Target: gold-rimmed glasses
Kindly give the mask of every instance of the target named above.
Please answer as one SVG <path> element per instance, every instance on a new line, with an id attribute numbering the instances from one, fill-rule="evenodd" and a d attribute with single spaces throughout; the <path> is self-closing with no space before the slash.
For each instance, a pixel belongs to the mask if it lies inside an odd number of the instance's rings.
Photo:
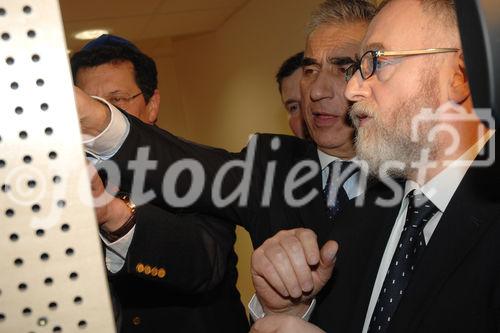
<path id="1" fill-rule="evenodd" d="M 345 78 L 346 82 L 350 80 L 357 70 L 360 70 L 361 77 L 366 80 L 373 76 L 383 63 L 379 58 L 386 57 L 403 57 L 421 55 L 455 52 L 456 52 L 460 49 L 452 48 L 431 48 L 429 49 L 408 50 L 402 51 L 371 50 L 364 53 L 362 57 L 349 67 L 347 69 L 345 73 Z"/>

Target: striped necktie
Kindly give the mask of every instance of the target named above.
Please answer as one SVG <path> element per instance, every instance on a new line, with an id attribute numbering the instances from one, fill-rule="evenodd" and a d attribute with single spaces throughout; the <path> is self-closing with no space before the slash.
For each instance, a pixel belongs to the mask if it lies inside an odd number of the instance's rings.
<path id="1" fill-rule="evenodd" d="M 345 203 L 349 201 L 349 198 L 343 186 L 346 181 L 355 173 L 359 171 L 357 165 L 352 162 L 337 160 L 331 162 L 328 166 L 329 171 L 326 184 L 323 190 L 323 193 L 327 208 L 327 214 L 330 220 L 332 220 L 338 215 Z"/>

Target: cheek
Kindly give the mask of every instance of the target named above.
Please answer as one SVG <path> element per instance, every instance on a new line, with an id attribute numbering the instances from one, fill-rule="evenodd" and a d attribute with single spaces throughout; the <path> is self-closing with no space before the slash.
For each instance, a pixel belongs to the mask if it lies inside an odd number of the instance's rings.
<path id="1" fill-rule="evenodd" d="M 300 93 L 302 98 L 301 105 L 301 109 L 304 110 L 305 106 L 309 105 L 310 95 L 310 91 L 312 84 L 312 82 L 310 78 L 302 78 L 302 79 L 300 83 Z"/>
<path id="2" fill-rule="evenodd" d="M 289 116 L 289 125 L 294 128 L 301 125 L 302 120 L 300 116 L 295 114 Z"/>

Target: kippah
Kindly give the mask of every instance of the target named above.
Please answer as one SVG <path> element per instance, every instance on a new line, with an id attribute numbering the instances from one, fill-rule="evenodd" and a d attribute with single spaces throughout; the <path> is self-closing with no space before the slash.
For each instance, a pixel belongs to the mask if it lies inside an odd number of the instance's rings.
<path id="1" fill-rule="evenodd" d="M 104 46 L 125 46 L 130 48 L 138 52 L 140 52 L 138 48 L 132 43 L 126 39 L 115 35 L 107 34 L 103 34 L 97 38 L 87 43 L 81 50 L 89 51 L 96 48 Z"/>

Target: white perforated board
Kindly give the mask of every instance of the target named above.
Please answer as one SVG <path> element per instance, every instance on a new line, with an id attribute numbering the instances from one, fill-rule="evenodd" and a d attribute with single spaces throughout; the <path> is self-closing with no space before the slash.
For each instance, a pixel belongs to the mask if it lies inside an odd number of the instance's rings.
<path id="1" fill-rule="evenodd" d="M 101 246 L 93 212 L 83 153 L 60 11 L 57 0 L 0 0 L 0 301 L 0 333 L 21 332 L 115 332 Z"/>

